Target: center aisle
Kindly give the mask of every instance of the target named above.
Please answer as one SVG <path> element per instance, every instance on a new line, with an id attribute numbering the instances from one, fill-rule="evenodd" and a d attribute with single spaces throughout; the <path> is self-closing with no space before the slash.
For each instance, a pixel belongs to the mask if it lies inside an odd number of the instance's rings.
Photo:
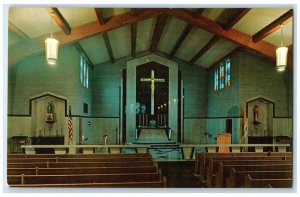
<path id="1" fill-rule="evenodd" d="M 162 171 L 163 176 L 166 176 L 167 180 L 168 180 L 167 185 L 168 188 L 204 188 L 205 186 L 197 177 L 193 175 L 195 168 L 195 161 L 159 161 L 161 162 L 157 162 L 159 167 Z"/>

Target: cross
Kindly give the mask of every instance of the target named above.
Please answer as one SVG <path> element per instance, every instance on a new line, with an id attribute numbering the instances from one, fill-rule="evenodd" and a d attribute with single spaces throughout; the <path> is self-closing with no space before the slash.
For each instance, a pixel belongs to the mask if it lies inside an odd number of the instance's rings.
<path id="1" fill-rule="evenodd" d="M 164 79 L 156 79 L 154 76 L 154 70 L 151 70 L 151 78 L 141 78 L 141 81 L 144 82 L 149 82 L 150 80 L 151 84 L 151 115 L 154 115 L 154 96 L 155 82 L 163 82 L 166 80 Z"/>

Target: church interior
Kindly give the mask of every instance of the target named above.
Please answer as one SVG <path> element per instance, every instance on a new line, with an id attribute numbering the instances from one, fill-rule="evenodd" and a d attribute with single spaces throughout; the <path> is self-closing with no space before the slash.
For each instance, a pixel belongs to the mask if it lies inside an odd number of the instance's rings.
<path id="1" fill-rule="evenodd" d="M 202 188 L 225 187 L 234 188 L 238 187 L 293 188 L 293 117 L 294 67 L 293 63 L 294 33 L 293 7 L 251 7 L 215 8 L 209 7 L 181 8 L 140 8 L 116 7 L 112 8 L 90 7 L 31 7 L 13 6 L 7 8 L 8 77 L 7 98 L 7 184 L 12 187 L 152 187 L 183 188 L 187 187 Z M 56 178 L 68 174 L 69 178 Z"/>

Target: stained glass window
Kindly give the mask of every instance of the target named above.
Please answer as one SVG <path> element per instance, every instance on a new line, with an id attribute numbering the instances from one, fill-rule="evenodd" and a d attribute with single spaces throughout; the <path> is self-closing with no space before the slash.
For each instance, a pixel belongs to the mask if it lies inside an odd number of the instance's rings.
<path id="1" fill-rule="evenodd" d="M 219 74 L 218 69 L 219 68 L 215 69 L 214 82 L 215 91 L 218 91 L 219 89 L 219 82 L 218 84 L 219 80 Z"/>
<path id="2" fill-rule="evenodd" d="M 87 63 L 83 57 L 81 55 L 80 60 L 80 79 L 81 85 L 82 83 L 84 87 L 88 88 L 89 82 L 89 68 Z"/>
<path id="3" fill-rule="evenodd" d="M 219 67 L 216 68 L 214 74 L 214 90 L 217 91 L 222 89 L 226 86 L 227 87 L 231 86 L 231 80 L 230 76 L 231 72 L 230 63 L 230 59 L 226 59 L 226 60 L 220 63 Z"/>
<path id="4" fill-rule="evenodd" d="M 224 88 L 225 78 L 224 80 L 225 75 L 224 66 L 225 65 L 221 64 L 220 69 L 220 90 Z"/>
<path id="5" fill-rule="evenodd" d="M 225 84 L 228 88 L 231 84 L 230 81 L 231 83 L 230 76 L 230 60 L 228 60 L 230 59 L 226 60 L 225 65 L 226 72 L 225 77 Z"/>
<path id="6" fill-rule="evenodd" d="M 84 60 L 82 56 L 80 58 L 80 81 L 82 85 L 83 83 L 83 70 Z"/>

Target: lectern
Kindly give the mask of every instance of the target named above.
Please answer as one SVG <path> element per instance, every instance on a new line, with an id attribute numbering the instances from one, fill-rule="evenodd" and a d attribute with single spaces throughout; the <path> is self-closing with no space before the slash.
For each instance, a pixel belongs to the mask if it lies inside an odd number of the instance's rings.
<path id="1" fill-rule="evenodd" d="M 231 144 L 231 134 L 229 133 L 221 133 L 217 135 L 217 144 Z M 220 146 L 218 152 L 222 153 L 226 153 L 231 151 L 230 150 L 228 146 Z"/>

